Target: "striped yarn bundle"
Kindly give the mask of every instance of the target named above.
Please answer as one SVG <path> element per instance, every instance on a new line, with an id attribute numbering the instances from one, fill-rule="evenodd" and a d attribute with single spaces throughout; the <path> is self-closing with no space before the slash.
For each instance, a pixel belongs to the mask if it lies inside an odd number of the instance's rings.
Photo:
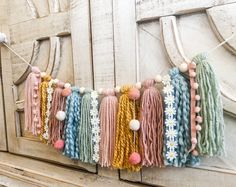
<path id="1" fill-rule="evenodd" d="M 40 107 L 40 93 L 38 88 L 40 83 L 41 83 L 41 79 L 40 72 L 39 68 L 35 67 L 32 67 L 32 71 L 28 76 L 25 85 L 25 103 L 24 107 L 25 121 L 25 131 L 29 131 L 30 132 L 35 136 L 40 134 L 41 130 L 41 126 Z"/>
<path id="2" fill-rule="evenodd" d="M 116 132 L 116 124 L 117 118 L 118 104 L 118 100 L 115 94 L 114 90 L 108 89 L 104 91 L 103 90 L 104 97 L 101 102 L 99 111 L 100 125 L 101 130 L 100 137 L 101 137 L 99 151 L 100 149 L 100 155 L 99 164 L 103 167 L 111 167 L 113 161 L 114 151 Z"/>
<path id="3" fill-rule="evenodd" d="M 71 95 L 68 96 L 66 100 L 66 105 L 65 109 L 66 115 L 64 131 L 64 138 L 65 144 L 63 154 L 68 157 L 72 159 L 79 159 L 79 153 L 80 155 L 78 143 L 79 141 L 79 130 L 80 120 L 81 110 L 80 112 L 81 98 L 79 92 L 79 88 L 73 87 L 72 86 L 72 91 Z"/>
<path id="4" fill-rule="evenodd" d="M 220 91 L 218 82 L 214 71 L 208 62 L 206 55 L 202 54 L 196 56 L 193 60 L 197 64 L 196 71 L 196 79 L 199 85 L 196 92 L 200 95 L 202 102 L 199 103 L 201 109 L 200 114 L 203 118 L 202 125 L 201 123 L 202 130 L 197 133 L 198 137 L 197 136 L 198 142 L 197 147 L 200 154 L 203 155 L 208 155 L 213 156 L 220 155 L 224 155 L 225 152 L 224 147 L 224 126 L 223 109 Z"/>
<path id="5" fill-rule="evenodd" d="M 163 102 L 162 97 L 160 93 L 155 87 L 155 83 L 153 79 L 149 80 L 144 81 L 143 85 L 145 89 L 142 95 L 141 102 L 141 118 L 140 123 L 141 121 L 140 134 L 140 144 L 142 152 L 142 165 L 145 166 L 156 166 L 161 167 L 164 165 L 163 160 L 162 149 L 163 151 Z"/>
<path id="6" fill-rule="evenodd" d="M 134 137 L 135 133 L 129 128 L 129 122 L 133 119 L 135 118 L 133 111 L 135 111 L 135 102 L 129 99 L 128 93 L 131 88 L 131 86 L 123 86 L 121 89 L 121 95 L 119 99 L 118 113 L 117 116 L 116 136 L 114 152 L 114 157 L 112 165 L 114 168 L 121 169 L 127 169 L 131 171 L 139 171 L 140 169 L 140 165 L 133 165 L 129 162 L 129 158 L 132 153 L 137 152 L 139 148 L 139 144 L 138 135 L 134 145 Z"/>

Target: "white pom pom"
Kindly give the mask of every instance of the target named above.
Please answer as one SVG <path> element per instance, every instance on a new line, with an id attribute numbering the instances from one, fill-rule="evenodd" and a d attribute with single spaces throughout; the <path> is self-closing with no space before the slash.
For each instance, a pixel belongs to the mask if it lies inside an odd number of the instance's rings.
<path id="1" fill-rule="evenodd" d="M 70 88 L 71 86 L 71 84 L 69 83 L 65 83 L 64 88 Z"/>
<path id="2" fill-rule="evenodd" d="M 103 88 L 101 88 L 98 90 L 98 94 L 101 95 L 103 94 Z"/>
<path id="3" fill-rule="evenodd" d="M 6 44 L 7 40 L 5 33 L 0 33 L 0 43 L 1 43 L 5 42 Z"/>
<path id="4" fill-rule="evenodd" d="M 201 131 L 202 127 L 198 124 L 197 126 L 196 124 L 196 129 L 197 131 Z"/>
<path id="5" fill-rule="evenodd" d="M 64 111 L 59 111 L 55 114 L 57 115 L 55 116 L 57 120 L 62 121 L 65 119 L 66 115 Z"/>
<path id="6" fill-rule="evenodd" d="M 156 75 L 155 80 L 155 82 L 159 83 L 162 82 L 162 76 L 160 75 Z"/>
<path id="7" fill-rule="evenodd" d="M 140 122 L 138 120 L 134 119 L 132 119 L 129 124 L 130 129 L 134 131 L 135 131 L 139 130 L 140 126 Z"/>
<path id="8" fill-rule="evenodd" d="M 55 84 L 56 84 L 60 81 L 58 79 L 54 79 L 53 82 Z"/>
<path id="9" fill-rule="evenodd" d="M 117 93 L 121 93 L 120 92 L 121 87 L 120 86 L 116 86 L 115 88 L 115 92 Z"/>
<path id="10" fill-rule="evenodd" d="M 41 76 L 43 79 L 46 75 L 46 72 L 41 72 Z"/>
<path id="11" fill-rule="evenodd" d="M 85 91 L 85 87 L 80 87 L 79 91 L 80 89 L 80 94 L 83 94 Z"/>
<path id="12" fill-rule="evenodd" d="M 182 63 L 181 65 L 180 63 L 179 70 L 182 72 L 186 72 L 188 69 L 188 64 L 186 63 Z"/>
<path id="13" fill-rule="evenodd" d="M 141 82 L 137 82 L 135 85 L 135 86 L 137 89 L 141 89 L 142 85 L 142 83 Z"/>

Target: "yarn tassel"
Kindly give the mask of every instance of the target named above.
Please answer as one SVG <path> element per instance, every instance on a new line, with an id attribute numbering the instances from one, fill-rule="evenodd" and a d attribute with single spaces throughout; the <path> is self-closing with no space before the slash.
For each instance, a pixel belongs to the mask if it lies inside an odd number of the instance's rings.
<path id="1" fill-rule="evenodd" d="M 118 100 L 113 90 L 108 89 L 103 92 L 105 96 L 102 100 L 100 106 L 99 114 L 100 120 L 101 133 L 100 148 L 100 155 L 99 164 L 103 167 L 109 167 L 111 166 L 113 161 L 114 149 L 116 133 L 115 131 L 116 129 L 116 124 L 118 105 Z"/>
<path id="2" fill-rule="evenodd" d="M 58 111 L 64 111 L 65 109 L 65 102 L 66 98 L 62 96 L 62 93 L 64 84 L 60 82 L 56 85 L 58 86 L 55 88 L 52 100 L 52 103 L 51 114 L 49 122 L 49 144 L 50 142 L 53 146 L 54 145 L 56 141 L 61 139 L 62 138 L 61 135 L 63 131 L 64 124 L 64 120 L 61 121 L 56 118 Z"/>
<path id="3" fill-rule="evenodd" d="M 142 165 L 145 166 L 156 166 L 161 167 L 164 165 L 163 160 L 162 149 L 163 151 L 163 102 L 161 94 L 159 92 L 154 86 L 155 83 L 154 80 L 146 80 L 143 84 L 145 88 L 141 100 L 141 117 L 140 140 L 140 144 L 142 151 Z"/>
<path id="4" fill-rule="evenodd" d="M 196 56 L 193 60 L 197 64 L 196 71 L 196 78 L 198 85 L 197 92 L 200 96 L 203 102 L 198 103 L 200 106 L 200 116 L 202 116 L 202 130 L 197 133 L 198 137 L 198 144 L 197 144 L 200 155 L 208 155 L 212 156 L 217 155 L 225 155 L 224 142 L 224 129 L 223 108 L 220 91 L 218 82 L 215 73 L 204 54 L 201 54 Z"/>
<path id="5" fill-rule="evenodd" d="M 34 135 L 36 136 L 36 135 L 40 134 L 41 125 L 40 108 L 40 98 L 39 85 L 41 82 L 40 70 L 36 67 L 32 67 L 32 71 L 28 76 L 26 80 L 25 87 L 25 103 L 24 107 L 25 123 L 25 130 L 30 132 Z"/>
<path id="6" fill-rule="evenodd" d="M 136 141 L 134 141 L 135 134 L 129 127 L 129 122 L 133 119 L 135 118 L 133 111 L 135 111 L 135 102 L 131 101 L 128 95 L 129 91 L 131 88 L 131 86 L 122 86 L 121 91 L 122 95 L 120 96 L 119 103 L 117 118 L 116 137 L 115 143 L 114 156 L 112 165 L 114 168 L 121 169 L 127 169 L 133 171 L 139 171 L 140 169 L 140 165 L 134 165 L 129 162 L 130 155 L 133 153 L 137 153 L 138 151 L 139 143 L 138 136 L 136 137 Z"/>
<path id="7" fill-rule="evenodd" d="M 80 153 L 79 158 L 82 162 L 93 163 L 94 163 L 93 158 L 93 150 L 92 133 L 91 118 L 90 113 L 91 95 L 90 91 L 86 91 L 82 97 L 81 104 L 81 119 L 79 129 L 79 143 Z"/>
<path id="8" fill-rule="evenodd" d="M 45 132 L 46 115 L 47 107 L 47 90 L 49 82 L 51 79 L 51 77 L 47 75 L 43 77 L 43 80 L 40 85 L 40 96 L 41 96 L 40 100 L 41 108 L 40 106 L 41 110 L 41 125 L 40 140 L 43 140 L 41 141 L 46 142 L 46 140 L 43 136 Z"/>
<path id="9" fill-rule="evenodd" d="M 79 159 L 79 146 L 78 142 L 80 117 L 80 108 L 81 98 L 79 93 L 79 89 L 75 87 L 73 87 L 71 88 L 72 92 L 66 99 L 66 104 L 65 108 L 66 116 L 64 130 L 64 139 L 65 143 L 64 148 L 63 155 L 67 156 L 72 159 Z"/>

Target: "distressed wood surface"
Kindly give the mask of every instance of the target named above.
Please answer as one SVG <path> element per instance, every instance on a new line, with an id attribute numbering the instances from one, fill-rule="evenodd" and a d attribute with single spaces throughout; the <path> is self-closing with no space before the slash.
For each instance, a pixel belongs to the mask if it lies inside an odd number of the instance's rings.
<path id="1" fill-rule="evenodd" d="M 236 2 L 235 0 L 198 0 L 197 2 L 194 0 L 136 0 L 137 21 L 142 21 L 151 20 L 159 18 L 163 16 L 172 15 L 180 15 L 185 14 L 202 11 L 207 9 L 208 8 L 215 6 L 231 3 Z"/>

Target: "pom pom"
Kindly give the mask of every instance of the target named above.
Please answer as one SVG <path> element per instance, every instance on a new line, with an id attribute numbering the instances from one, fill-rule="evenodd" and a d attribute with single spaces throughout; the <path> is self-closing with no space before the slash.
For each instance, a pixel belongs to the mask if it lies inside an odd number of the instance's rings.
<path id="1" fill-rule="evenodd" d="M 202 119 L 203 120 L 201 116 L 197 116 L 196 119 L 196 120 L 198 123 L 202 123 Z"/>
<path id="2" fill-rule="evenodd" d="M 66 115 L 64 111 L 59 111 L 55 114 L 57 115 L 55 116 L 57 120 L 62 121 L 65 119 Z"/>
<path id="3" fill-rule="evenodd" d="M 200 112 L 201 108 L 197 106 L 196 108 L 195 106 L 195 113 L 196 113 Z"/>
<path id="4" fill-rule="evenodd" d="M 197 131 L 201 131 L 202 127 L 200 125 L 196 125 L 196 129 Z"/>
<path id="5" fill-rule="evenodd" d="M 200 95 L 195 95 L 195 98 L 198 102 L 200 99 Z"/>
<path id="6" fill-rule="evenodd" d="M 37 124 L 37 128 L 41 128 L 41 124 Z"/>
<path id="7" fill-rule="evenodd" d="M 191 140 L 192 144 L 197 144 L 197 139 L 196 138 L 192 138 Z"/>
<path id="8" fill-rule="evenodd" d="M 41 72 L 41 77 L 43 78 L 47 75 L 46 72 Z"/>
<path id="9" fill-rule="evenodd" d="M 70 88 L 71 86 L 71 84 L 69 83 L 65 83 L 64 88 Z"/>
<path id="10" fill-rule="evenodd" d="M 129 128 L 134 131 L 135 131 L 139 130 L 140 126 L 140 122 L 138 120 L 134 119 L 132 119 L 129 124 Z"/>
<path id="11" fill-rule="evenodd" d="M 162 76 L 160 75 L 156 75 L 155 80 L 155 82 L 159 83 L 162 82 Z"/>
<path id="12" fill-rule="evenodd" d="M 196 63 L 195 62 L 191 62 L 192 68 L 196 69 L 194 68 L 196 68 Z"/>
<path id="13" fill-rule="evenodd" d="M 195 83 L 191 86 L 195 89 L 198 89 L 199 84 L 197 83 Z"/>
<path id="14" fill-rule="evenodd" d="M 141 89 L 142 85 L 142 83 L 141 82 L 137 82 L 135 85 L 135 86 L 137 89 Z"/>
<path id="15" fill-rule="evenodd" d="M 64 147 L 64 140 L 58 139 L 60 140 L 57 140 L 54 144 L 54 148 L 58 150 L 62 150 Z"/>
<path id="16" fill-rule="evenodd" d="M 188 69 L 188 64 L 186 63 L 182 63 L 181 65 L 180 63 L 179 70 L 182 72 L 186 72 Z"/>
<path id="17" fill-rule="evenodd" d="M 193 70 L 190 74 L 190 77 L 195 77 L 196 75 L 196 74 Z"/>
<path id="18" fill-rule="evenodd" d="M 80 87 L 79 91 L 80 89 L 80 94 L 83 94 L 85 91 L 85 87 Z"/>
<path id="19" fill-rule="evenodd" d="M 38 136 L 41 132 L 39 129 L 37 132 Z"/>
<path id="20" fill-rule="evenodd" d="M 121 93 L 120 92 L 121 87 L 120 86 L 116 86 L 115 88 L 115 92 L 117 93 Z"/>
<path id="21" fill-rule="evenodd" d="M 128 96 L 130 99 L 135 100 L 139 99 L 140 95 L 140 91 L 136 88 L 134 87 L 130 89 L 128 95 Z"/>
<path id="22" fill-rule="evenodd" d="M 36 73 L 40 73 L 40 69 L 38 67 L 34 66 L 31 68 L 32 72 Z"/>
<path id="23" fill-rule="evenodd" d="M 197 150 L 193 150 L 192 153 L 193 156 L 198 156 L 198 154 L 199 154 Z"/>
<path id="24" fill-rule="evenodd" d="M 98 93 L 100 95 L 104 94 L 103 93 L 103 88 L 99 88 Z"/>
<path id="25" fill-rule="evenodd" d="M 7 41 L 6 34 L 4 33 L 0 33 L 0 43 L 6 43 Z"/>
<path id="26" fill-rule="evenodd" d="M 135 152 L 134 152 L 130 155 L 129 159 L 129 163 L 133 165 L 136 165 L 140 163 L 141 161 L 141 157 L 139 153 Z"/>
<path id="27" fill-rule="evenodd" d="M 64 88 L 62 91 L 61 95 L 64 97 L 66 97 L 70 95 L 72 91 L 71 92 L 71 88 Z"/>
<path id="28" fill-rule="evenodd" d="M 53 83 L 55 84 L 59 83 L 59 80 L 57 79 L 53 79 Z"/>

